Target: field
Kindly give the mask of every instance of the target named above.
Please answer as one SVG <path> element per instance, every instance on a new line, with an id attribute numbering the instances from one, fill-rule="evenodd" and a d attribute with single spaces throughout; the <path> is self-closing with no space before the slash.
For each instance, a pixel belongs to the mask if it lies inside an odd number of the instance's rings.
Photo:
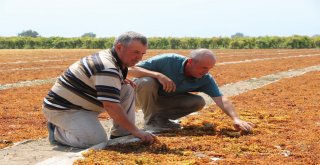
<path id="1" fill-rule="evenodd" d="M 156 163 L 163 164 L 211 164 L 215 163 L 228 164 L 278 164 L 290 163 L 295 164 L 320 164 L 320 157 L 320 103 L 320 71 L 318 70 L 295 77 L 283 79 L 266 86 L 235 96 L 230 97 L 242 118 L 255 123 L 256 127 L 252 134 L 244 134 L 233 129 L 230 119 L 219 110 L 215 105 L 211 105 L 201 111 L 200 115 L 190 116 L 182 120 L 183 130 L 176 132 L 166 132 L 158 137 L 159 143 L 149 146 L 137 143 L 113 147 L 98 151 L 91 151 L 85 155 L 87 159 L 77 161 L 76 164 L 152 164 Z M 52 85 L 50 79 L 58 77 L 68 66 L 80 58 L 99 50 L 78 50 L 0 50 L 0 148 L 5 148 L 23 140 L 43 138 L 47 137 L 46 122 L 41 112 L 42 100 Z M 320 67 L 320 49 L 297 49 L 259 50 L 214 50 L 218 58 L 218 63 L 210 72 L 220 86 L 282 72 L 316 66 Z M 145 59 L 161 53 L 172 52 L 188 56 L 189 50 L 149 50 L 143 59 Z M 36 80 L 44 80 L 43 84 L 32 84 Z M 102 114 L 100 118 L 108 118 L 108 114 Z M 30 87 L 21 82 L 30 82 Z"/>

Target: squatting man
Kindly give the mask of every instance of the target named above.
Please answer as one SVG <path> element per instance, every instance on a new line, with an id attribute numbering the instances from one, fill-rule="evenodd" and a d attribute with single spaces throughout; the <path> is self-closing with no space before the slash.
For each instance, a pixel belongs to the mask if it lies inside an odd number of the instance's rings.
<path id="1" fill-rule="evenodd" d="M 87 148 L 105 141 L 108 139 L 106 133 L 98 119 L 98 115 L 106 110 L 113 120 L 113 125 L 110 138 L 113 138 L 130 134 L 146 142 L 153 143 L 155 139 L 154 135 L 138 129 L 135 125 L 135 96 L 132 82 L 126 78 L 128 67 L 133 66 L 141 60 L 147 49 L 147 38 L 139 33 L 133 32 L 128 32 L 117 37 L 113 45 L 112 49 L 103 50 L 94 54 L 83 58 L 70 66 L 58 79 L 44 99 L 43 106 L 43 112 L 48 122 L 49 138 L 50 144 L 59 144 L 81 148 Z"/>
<path id="2" fill-rule="evenodd" d="M 171 129 L 180 129 L 180 124 L 171 121 L 187 115 L 193 112 L 201 110 L 206 105 L 203 97 L 189 92 L 203 92 L 210 96 L 213 100 L 223 112 L 230 116 L 233 121 L 234 127 L 238 130 L 251 131 L 254 126 L 253 124 L 240 119 L 232 104 L 220 91 L 217 84 L 212 76 L 207 72 L 215 66 L 217 60 L 213 52 L 207 49 L 196 49 L 191 52 L 189 58 L 181 55 L 169 53 L 155 56 L 139 63 L 136 66 L 129 68 L 129 75 L 139 78 L 133 81 L 137 84 L 136 91 L 136 102 L 141 108 L 144 114 L 145 125 L 145 129 L 149 130 L 160 131 Z"/>

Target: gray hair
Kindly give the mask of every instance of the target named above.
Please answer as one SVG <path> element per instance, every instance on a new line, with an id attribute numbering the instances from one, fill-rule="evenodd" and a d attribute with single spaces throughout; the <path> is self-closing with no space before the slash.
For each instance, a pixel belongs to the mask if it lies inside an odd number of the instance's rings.
<path id="1" fill-rule="evenodd" d="M 126 46 L 130 44 L 133 40 L 137 40 L 140 41 L 145 47 L 148 43 L 147 42 L 147 38 L 143 35 L 139 33 L 131 31 L 127 31 L 129 32 L 126 32 L 117 37 L 114 42 L 113 46 L 115 47 L 116 44 L 120 43 Z"/>
<path id="2" fill-rule="evenodd" d="M 201 49 L 198 49 L 191 51 L 190 56 L 190 58 L 196 61 L 198 61 L 203 58 L 206 57 L 210 57 L 214 59 L 215 61 L 216 59 L 216 58 L 214 54 L 211 50 L 207 49 L 199 48 Z"/>

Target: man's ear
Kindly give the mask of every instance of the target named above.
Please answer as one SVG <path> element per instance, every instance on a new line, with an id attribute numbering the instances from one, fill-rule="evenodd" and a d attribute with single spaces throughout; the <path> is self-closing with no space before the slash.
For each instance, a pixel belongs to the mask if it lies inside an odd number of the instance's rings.
<path id="1" fill-rule="evenodd" d="M 123 45 L 121 43 L 117 43 L 115 46 L 116 53 L 117 51 L 118 53 L 121 49 Z"/>
<path id="2" fill-rule="evenodd" d="M 190 63 L 191 65 L 194 61 L 190 58 L 188 60 L 189 65 Z"/>

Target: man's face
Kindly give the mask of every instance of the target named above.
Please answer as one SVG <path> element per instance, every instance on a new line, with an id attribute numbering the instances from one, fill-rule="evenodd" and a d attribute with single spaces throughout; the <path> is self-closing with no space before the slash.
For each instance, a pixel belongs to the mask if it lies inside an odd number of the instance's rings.
<path id="1" fill-rule="evenodd" d="M 146 53 L 147 47 L 148 46 L 143 45 L 141 42 L 137 40 L 134 40 L 126 46 L 119 43 L 115 46 L 117 47 L 115 48 L 119 56 L 119 57 L 122 62 L 124 66 L 129 67 L 133 66 L 141 60 L 142 60 L 143 55 Z"/>
<path id="2" fill-rule="evenodd" d="M 191 75 L 196 78 L 200 78 L 209 72 L 209 70 L 213 68 L 215 64 L 216 61 L 212 59 L 202 58 L 204 59 L 197 60 L 199 61 L 192 60 L 191 65 Z"/>

